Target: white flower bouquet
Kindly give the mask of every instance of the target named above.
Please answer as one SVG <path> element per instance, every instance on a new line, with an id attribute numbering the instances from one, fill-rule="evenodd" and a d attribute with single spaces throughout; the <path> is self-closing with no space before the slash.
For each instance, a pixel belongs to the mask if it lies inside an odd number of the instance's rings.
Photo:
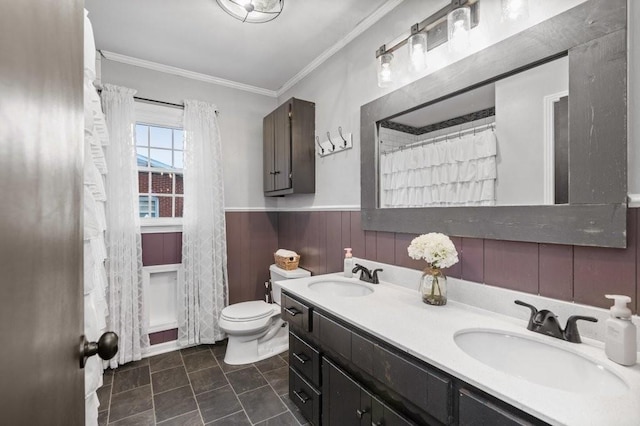
<path id="1" fill-rule="evenodd" d="M 432 268 L 438 268 L 438 269 L 451 267 L 459 261 L 457 250 L 448 236 L 440 233 L 427 233 L 419 236 L 413 239 L 407 250 L 409 257 L 418 260 L 423 259 L 429 263 Z"/>

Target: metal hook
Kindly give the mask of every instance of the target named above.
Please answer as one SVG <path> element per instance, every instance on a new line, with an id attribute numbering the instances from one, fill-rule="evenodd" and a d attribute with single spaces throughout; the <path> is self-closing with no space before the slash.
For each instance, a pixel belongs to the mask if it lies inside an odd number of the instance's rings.
<path id="1" fill-rule="evenodd" d="M 321 150 L 321 154 L 324 154 L 324 150 L 325 151 L 320 142 L 320 140 L 318 136 L 316 136 L 316 142 L 319 147 Z"/>
<path id="2" fill-rule="evenodd" d="M 330 132 L 327 132 L 327 136 L 328 140 L 332 147 L 332 151 L 336 150 L 335 149 L 335 145 L 332 141 L 330 136 Z"/>
<path id="3" fill-rule="evenodd" d="M 343 147 L 346 148 L 347 146 L 347 142 L 342 133 L 342 129 L 340 125 L 338 128 L 339 135 L 343 141 Z"/>

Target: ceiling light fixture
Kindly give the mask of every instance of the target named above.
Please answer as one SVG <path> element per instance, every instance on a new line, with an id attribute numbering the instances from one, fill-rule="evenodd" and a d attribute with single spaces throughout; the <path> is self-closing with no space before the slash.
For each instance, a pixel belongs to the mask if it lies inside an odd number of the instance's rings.
<path id="1" fill-rule="evenodd" d="M 275 19 L 280 15 L 284 7 L 284 0 L 216 0 L 219 6 L 226 12 L 233 17 L 243 22 L 250 23 L 264 23 Z"/>
<path id="2" fill-rule="evenodd" d="M 392 53 L 408 43 L 409 50 L 409 66 L 412 72 L 419 72 L 427 69 L 427 52 L 449 41 L 449 50 L 453 52 L 462 51 L 468 47 L 470 30 L 479 23 L 479 0 L 452 0 L 449 5 L 443 8 L 427 18 L 411 27 L 410 35 L 389 48 L 383 45 L 375 52 L 378 60 L 378 87 L 388 87 L 393 81 Z"/>

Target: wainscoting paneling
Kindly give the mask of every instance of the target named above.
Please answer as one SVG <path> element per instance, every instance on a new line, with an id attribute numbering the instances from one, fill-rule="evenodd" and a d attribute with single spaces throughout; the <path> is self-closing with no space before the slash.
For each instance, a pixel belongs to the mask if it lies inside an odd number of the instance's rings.
<path id="1" fill-rule="evenodd" d="M 484 282 L 484 240 L 473 238 L 462 238 L 462 248 L 460 261 L 462 270 L 462 279 L 480 283 Z"/>
<path id="2" fill-rule="evenodd" d="M 539 291 L 540 295 L 552 298 L 569 301 L 573 300 L 573 246 L 563 245 L 539 244 Z"/>
<path id="3" fill-rule="evenodd" d="M 147 266 L 182 263 L 182 232 L 174 232 L 172 233 L 146 233 L 142 234 L 142 256 L 143 266 Z"/>
<path id="4" fill-rule="evenodd" d="M 536 243 L 490 240 L 485 240 L 484 245 L 484 282 L 491 285 L 529 293 L 538 294 L 538 265 L 539 261 L 538 254 L 538 244 Z"/>

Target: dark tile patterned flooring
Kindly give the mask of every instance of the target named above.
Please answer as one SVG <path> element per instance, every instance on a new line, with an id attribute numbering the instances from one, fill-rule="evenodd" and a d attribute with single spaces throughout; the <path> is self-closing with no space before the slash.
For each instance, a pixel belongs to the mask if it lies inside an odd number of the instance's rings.
<path id="1" fill-rule="evenodd" d="M 202 345 L 160 355 L 123 365 L 116 369 L 105 371 L 104 384 L 98 391 L 100 403 L 98 424 L 120 426 L 130 425 L 187 426 L 205 425 L 228 426 L 258 425 L 263 426 L 298 426 L 307 423 L 288 396 L 288 354 L 284 353 L 253 364 L 234 366 L 223 363 L 226 345 Z"/>

